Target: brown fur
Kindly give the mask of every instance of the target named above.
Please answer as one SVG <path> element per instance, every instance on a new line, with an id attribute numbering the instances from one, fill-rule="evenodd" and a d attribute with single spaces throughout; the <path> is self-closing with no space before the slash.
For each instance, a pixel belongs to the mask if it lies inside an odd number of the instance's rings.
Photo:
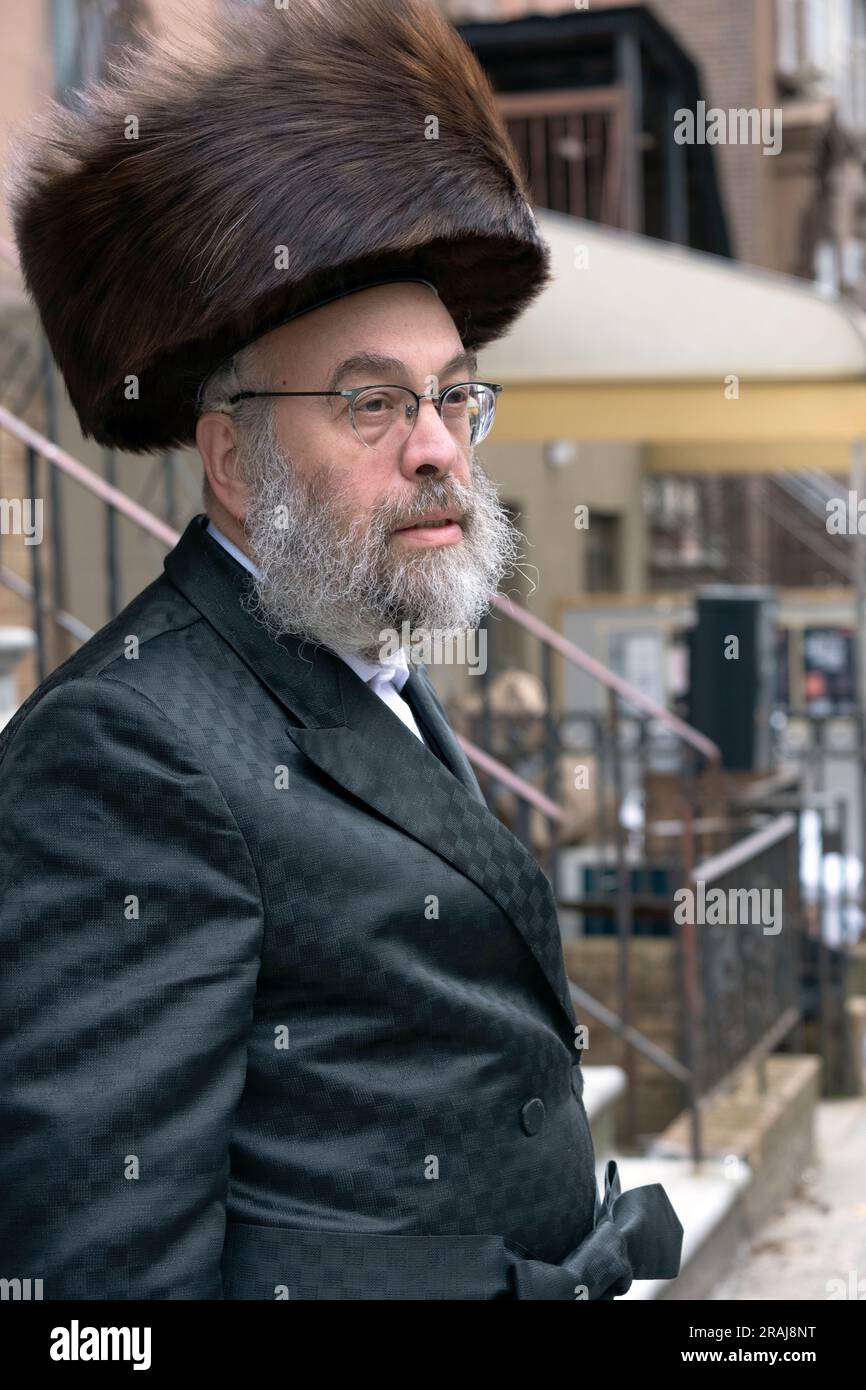
<path id="1" fill-rule="evenodd" d="M 226 356 L 329 289 L 335 274 L 412 264 L 434 281 L 467 346 L 478 348 L 502 334 L 550 279 L 549 256 L 527 201 L 523 178 L 488 81 L 470 49 L 429 0 L 294 0 L 286 11 L 265 0 L 260 9 L 244 9 L 193 50 L 164 39 L 127 51 L 102 85 L 89 90 L 84 115 L 53 106 L 24 147 L 10 197 L 22 268 L 85 435 L 118 448 L 144 452 L 193 442 L 198 384 Z M 139 400 L 125 400 L 124 381 L 131 373 L 139 377 Z M 290 270 L 274 268 L 278 246 L 288 246 Z M 138 117 L 139 140 L 124 139 L 124 121 Z M 439 140 L 425 139 L 425 119 L 438 117 Z"/>

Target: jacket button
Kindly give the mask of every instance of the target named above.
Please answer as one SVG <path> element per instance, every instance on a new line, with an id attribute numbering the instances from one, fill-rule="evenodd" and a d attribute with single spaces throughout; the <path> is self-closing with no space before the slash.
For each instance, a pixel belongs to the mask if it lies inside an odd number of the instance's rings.
<path id="1" fill-rule="evenodd" d="M 546 1112 L 543 1101 L 536 1097 L 527 1102 L 522 1108 L 520 1113 L 521 1123 L 526 1133 L 534 1136 L 540 1129 L 544 1121 Z"/>
<path id="2" fill-rule="evenodd" d="M 577 1064 L 572 1067 L 572 1075 L 571 1080 L 573 1093 L 578 1099 L 582 1099 L 584 1088 L 584 1079 L 581 1064 Z"/>

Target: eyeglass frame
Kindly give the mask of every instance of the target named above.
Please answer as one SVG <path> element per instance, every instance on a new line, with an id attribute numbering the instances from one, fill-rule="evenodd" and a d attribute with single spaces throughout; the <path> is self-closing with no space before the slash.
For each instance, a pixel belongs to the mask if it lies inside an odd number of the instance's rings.
<path id="1" fill-rule="evenodd" d="M 364 446 L 375 450 L 376 446 L 367 444 L 360 436 L 354 422 L 354 400 L 364 392 L 385 389 L 398 389 L 415 398 L 416 405 L 412 428 L 406 438 L 410 437 L 418 418 L 422 401 L 430 400 L 435 403 L 438 416 L 442 420 L 441 403 L 450 391 L 467 386 L 484 386 L 494 392 L 494 416 L 498 397 L 503 389 L 503 385 L 480 381 L 467 381 L 452 384 L 439 393 L 427 393 L 420 395 L 411 388 L 397 383 L 384 383 L 332 391 L 265 391 L 247 390 L 239 392 L 228 398 L 227 404 L 232 405 L 241 400 L 259 397 L 340 397 L 349 400 L 349 410 L 353 431 Z"/>

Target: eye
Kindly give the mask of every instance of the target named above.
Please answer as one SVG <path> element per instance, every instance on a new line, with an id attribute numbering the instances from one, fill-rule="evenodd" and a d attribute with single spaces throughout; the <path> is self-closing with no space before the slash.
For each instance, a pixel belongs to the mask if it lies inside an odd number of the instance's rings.
<path id="1" fill-rule="evenodd" d="M 358 397 L 355 403 L 355 413 L 367 416 L 367 418 L 381 416 L 393 412 L 398 406 L 401 392 L 389 389 L 373 390 Z"/>

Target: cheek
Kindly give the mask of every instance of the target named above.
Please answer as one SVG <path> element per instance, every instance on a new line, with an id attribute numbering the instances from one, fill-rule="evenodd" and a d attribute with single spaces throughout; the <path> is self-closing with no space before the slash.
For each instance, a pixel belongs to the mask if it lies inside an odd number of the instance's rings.
<path id="1" fill-rule="evenodd" d="M 399 473 L 389 479 L 388 471 L 372 451 L 364 447 L 351 431 L 346 435 L 339 422 L 329 422 L 320 428 L 309 429 L 302 435 L 294 434 L 293 462 L 309 477 L 315 477 L 322 490 L 341 514 L 351 520 L 369 516 L 385 502 L 395 502 L 406 490 Z"/>
<path id="2" fill-rule="evenodd" d="M 322 461 L 322 478 L 331 496 L 339 507 L 355 516 L 369 516 L 387 497 L 381 471 L 370 462 L 367 451 L 360 446 L 363 452 L 358 454 L 349 446 L 340 457 L 335 458 L 333 452 Z"/>
<path id="3" fill-rule="evenodd" d="M 452 471 L 452 476 L 466 487 L 472 489 L 474 481 L 471 456 L 465 453 L 461 453 Z"/>

